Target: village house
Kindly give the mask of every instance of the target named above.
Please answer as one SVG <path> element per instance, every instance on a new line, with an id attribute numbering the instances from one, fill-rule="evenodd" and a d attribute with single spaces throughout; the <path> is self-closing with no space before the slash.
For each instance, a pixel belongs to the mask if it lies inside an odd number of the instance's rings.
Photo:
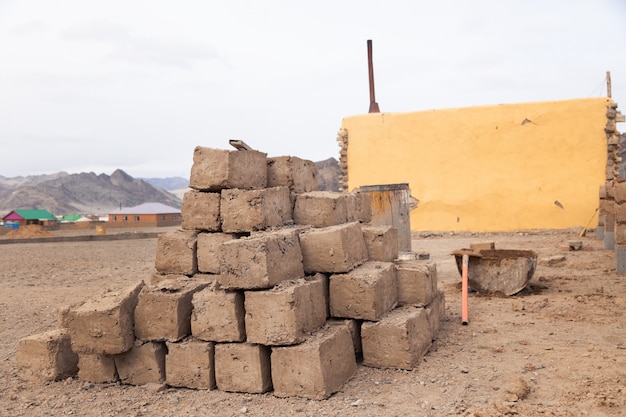
<path id="1" fill-rule="evenodd" d="M 182 220 L 181 209 L 176 208 L 157 202 L 148 202 L 137 206 L 117 209 L 108 214 L 108 227 L 156 227 L 175 226 L 180 225 Z"/>
<path id="2" fill-rule="evenodd" d="M 38 209 L 20 209 L 12 211 L 2 218 L 5 225 L 10 223 L 19 224 L 19 227 L 34 224 L 44 226 L 53 226 L 58 224 L 58 219 L 53 214 L 46 210 Z"/>

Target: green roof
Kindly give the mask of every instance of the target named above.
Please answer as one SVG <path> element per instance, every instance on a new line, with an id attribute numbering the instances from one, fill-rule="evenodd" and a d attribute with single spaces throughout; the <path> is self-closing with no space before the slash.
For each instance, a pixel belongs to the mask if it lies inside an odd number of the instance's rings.
<path id="1" fill-rule="evenodd" d="M 36 209 L 28 210 L 15 210 L 16 214 L 17 213 L 21 216 L 26 220 L 56 220 L 56 217 L 46 210 L 40 210 Z"/>
<path id="2" fill-rule="evenodd" d="M 81 218 L 83 216 L 76 214 L 72 214 L 70 215 L 66 215 L 60 218 L 61 221 L 75 221 Z"/>

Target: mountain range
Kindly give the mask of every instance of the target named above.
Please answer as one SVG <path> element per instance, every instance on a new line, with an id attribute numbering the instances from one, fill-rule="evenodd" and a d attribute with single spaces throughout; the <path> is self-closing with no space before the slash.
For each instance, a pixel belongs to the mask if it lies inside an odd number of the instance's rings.
<path id="1" fill-rule="evenodd" d="M 45 209 L 56 215 L 77 214 L 97 214 L 104 215 L 117 208 L 134 206 L 147 202 L 159 202 L 179 209 L 182 204 L 182 197 L 187 188 L 189 180 L 181 177 L 135 179 L 119 168 L 110 175 L 90 173 L 69 174 L 65 172 L 43 175 L 24 176 L 7 178 L 0 175 L 0 217 L 15 209 Z M 339 164 L 333 157 L 315 164 L 318 171 L 318 186 L 319 190 L 338 191 Z"/>

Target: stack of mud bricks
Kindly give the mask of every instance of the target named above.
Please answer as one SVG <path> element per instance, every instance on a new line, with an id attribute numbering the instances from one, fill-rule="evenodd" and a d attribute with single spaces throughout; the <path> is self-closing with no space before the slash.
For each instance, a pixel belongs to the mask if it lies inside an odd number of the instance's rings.
<path id="1" fill-rule="evenodd" d="M 265 153 L 250 150 L 232 151 L 196 147 L 191 171 L 190 188 L 183 200 L 181 230 L 158 235 L 155 271 L 148 284 L 141 283 L 59 311 L 59 330 L 21 340 L 16 361 L 23 377 L 34 381 L 57 380 L 77 373 L 79 379 L 92 382 L 117 382 L 134 385 L 153 383 L 179 387 L 249 393 L 271 392 L 280 397 L 297 396 L 322 400 L 340 389 L 355 372 L 360 359 L 365 366 L 412 369 L 416 367 L 438 333 L 444 313 L 444 293 L 437 290 L 436 264 L 418 260 L 398 261 L 398 230 L 390 226 L 371 226 L 371 204 L 367 194 L 318 192 L 314 163 L 293 157 L 267 158 Z"/>
<path id="2" fill-rule="evenodd" d="M 614 237 L 616 269 L 619 274 L 626 274 L 626 179 L 615 179 L 611 194 L 613 198 L 612 201 L 607 199 L 613 203 L 614 210 L 613 211 Z M 609 219 L 610 215 L 605 218 Z"/>
<path id="3" fill-rule="evenodd" d="M 621 158 L 619 155 L 620 150 L 619 141 L 619 133 L 616 127 L 616 123 L 624 121 L 624 116 L 617 110 L 618 104 L 612 101 L 608 102 L 606 115 L 607 121 L 604 130 L 606 135 L 607 145 L 607 160 L 605 173 L 606 183 L 600 186 L 599 199 L 599 211 L 598 226 L 596 230 L 596 234 L 597 238 L 603 240 L 605 248 L 611 250 L 615 249 L 615 205 L 613 195 L 614 182 L 621 180 L 618 175 Z"/>

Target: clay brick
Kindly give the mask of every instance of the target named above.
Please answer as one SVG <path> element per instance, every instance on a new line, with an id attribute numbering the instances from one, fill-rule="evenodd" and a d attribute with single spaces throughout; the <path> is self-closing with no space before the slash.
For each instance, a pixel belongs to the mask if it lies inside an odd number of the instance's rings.
<path id="1" fill-rule="evenodd" d="M 445 296 L 443 290 L 438 290 L 435 296 L 432 301 L 425 309 L 430 327 L 433 341 L 437 338 L 441 328 L 442 322 L 445 318 Z"/>
<path id="2" fill-rule="evenodd" d="M 357 221 L 363 223 L 370 223 L 372 220 L 372 212 L 371 197 L 369 193 L 356 192 L 347 193 L 347 221 L 352 222 Z"/>
<path id="3" fill-rule="evenodd" d="M 327 398 L 334 393 L 340 390 L 343 385 L 356 371 L 357 367 L 352 338 L 350 331 L 346 325 L 328 325 L 312 335 L 302 344 L 291 346 L 273 348 L 271 356 L 272 372 L 274 387 L 274 394 L 279 397 L 295 396 L 319 400 Z"/>
<path id="4" fill-rule="evenodd" d="M 137 338 L 146 341 L 178 341 L 191 333 L 191 326 L 192 298 L 195 293 L 206 287 L 208 283 L 185 278 L 174 280 L 166 280 L 155 285 L 145 286 L 140 293 L 135 311 L 135 334 Z"/>
<path id="5" fill-rule="evenodd" d="M 99 298 L 89 299 L 78 305 L 71 307 L 65 319 L 67 327 L 71 337 L 72 349 L 78 353 L 119 354 L 132 348 L 135 340 L 134 330 L 134 311 L 137 304 L 138 295 L 144 285 L 143 281 L 131 287 L 113 292 L 106 293 Z"/>
<path id="6" fill-rule="evenodd" d="M 150 275 L 150 278 L 148 284 L 151 285 L 155 285 L 161 282 L 168 280 L 186 279 L 190 279 L 190 277 L 186 275 L 176 274 L 162 274 L 157 272 Z"/>
<path id="7" fill-rule="evenodd" d="M 194 149 L 193 162 L 190 177 L 190 188 L 205 191 L 219 191 L 230 188 L 249 189 L 258 189 L 267 187 L 267 154 L 256 151 L 232 151 L 198 146 Z"/>
<path id="8" fill-rule="evenodd" d="M 421 358 L 426 353 L 432 342 L 431 330 L 425 309 L 412 306 L 404 306 L 390 312 L 378 322 L 364 322 L 361 328 L 361 333 L 363 352 L 363 365 L 381 368 L 389 368 L 412 369 L 418 365 Z"/>
<path id="9" fill-rule="evenodd" d="M 616 223 L 614 229 L 614 236 L 615 244 L 621 246 L 626 246 L 626 223 Z"/>
<path id="10" fill-rule="evenodd" d="M 315 191 L 297 195 L 295 203 L 293 217 L 295 224 L 308 225 L 319 228 L 346 223 L 348 210 L 347 194 L 327 191 Z"/>
<path id="11" fill-rule="evenodd" d="M 278 231 L 259 233 L 249 237 L 229 241 L 222 244 L 221 263 L 221 273 L 218 277 L 218 281 L 223 289 L 259 289 L 270 288 L 282 281 L 290 279 L 296 279 L 304 276 L 302 254 L 298 234 L 298 229 L 283 229 Z"/>
<path id="12" fill-rule="evenodd" d="M 115 382 L 119 379 L 113 356 L 109 355 L 95 354 L 79 354 L 78 363 L 78 378 L 81 380 L 96 383 L 106 383 Z"/>
<path id="13" fill-rule="evenodd" d="M 133 347 L 127 352 L 114 356 L 115 363 L 121 383 L 132 385 L 142 385 L 151 383 L 155 383 L 159 384 L 165 382 L 165 357 L 167 350 L 164 342 L 145 342 L 137 341 Z"/>
<path id="14" fill-rule="evenodd" d="M 626 203 L 624 204 L 615 204 L 615 222 L 619 224 L 624 223 L 626 223 Z"/>
<path id="15" fill-rule="evenodd" d="M 182 229 L 191 230 L 199 230 L 217 232 L 221 230 L 220 203 L 221 197 L 220 193 L 214 192 L 202 192 L 194 190 L 190 190 L 184 194 L 182 205 L 182 221 L 181 225 Z"/>
<path id="16" fill-rule="evenodd" d="M 609 200 L 603 199 L 604 200 L 599 200 L 599 208 L 601 213 L 603 214 L 607 214 L 613 211 L 615 207 L 614 202 L 613 200 Z"/>
<path id="17" fill-rule="evenodd" d="M 361 331 L 362 320 L 346 319 L 330 319 L 326 322 L 328 326 L 329 325 L 343 325 L 347 326 L 350 332 L 352 338 L 353 344 L 354 349 L 357 360 L 362 356 Z"/>
<path id="18" fill-rule="evenodd" d="M 246 291 L 245 296 L 245 324 L 248 342 L 272 346 L 281 345 L 290 345 L 303 342 L 309 333 L 322 327 L 326 321 L 328 308 L 327 303 L 327 277 L 318 273 L 315 277 L 284 281 L 273 288 L 265 291 Z"/>
<path id="19" fill-rule="evenodd" d="M 270 348 L 266 346 L 242 343 L 215 344 L 215 370 L 216 384 L 219 389 L 224 391 L 250 393 L 262 393 L 272 390 L 272 384 L 270 358 Z"/>
<path id="20" fill-rule="evenodd" d="M 614 195 L 614 190 L 613 181 L 610 181 L 606 183 L 605 192 L 606 190 L 606 199 L 609 200 L 614 200 L 615 194 Z M 607 164 L 611 161 L 610 160 L 606 162 L 608 163 Z"/>
<path id="21" fill-rule="evenodd" d="M 398 242 L 398 232 L 397 228 L 390 226 L 362 226 L 363 234 L 368 252 L 368 258 L 373 261 L 392 262 L 399 257 Z"/>
<path id="22" fill-rule="evenodd" d="M 193 336 L 199 339 L 207 341 L 224 342 L 242 342 L 246 340 L 245 324 L 244 297 L 242 292 L 228 292 L 211 285 L 194 294 L 192 299 L 193 309 L 191 317 L 191 332 Z"/>
<path id="23" fill-rule="evenodd" d="M 371 320 L 379 320 L 383 315 L 396 306 L 397 300 L 396 272 L 393 263 L 370 261 L 345 274 L 335 274 L 330 277 L 329 294 L 330 313 L 332 317 Z"/>
<path id="24" fill-rule="evenodd" d="M 237 238 L 237 235 L 224 233 L 200 233 L 197 237 L 197 269 L 201 272 L 216 274 L 220 274 L 220 261 L 223 243 Z"/>
<path id="25" fill-rule="evenodd" d="M 398 305 L 407 305 L 424 306 L 428 305 L 436 294 L 437 288 L 437 272 L 435 263 L 427 262 L 416 260 L 409 260 L 405 261 L 396 261 L 398 293 Z"/>
<path id="26" fill-rule="evenodd" d="M 310 273 L 343 273 L 351 270 L 366 261 L 368 256 L 367 249 L 360 224 L 355 222 L 318 229 L 310 229 L 299 234 L 305 272 Z"/>
<path id="27" fill-rule="evenodd" d="M 215 377 L 214 354 L 214 344 L 211 342 L 206 342 L 191 339 L 176 343 L 166 342 L 167 354 L 165 359 L 166 379 L 167 384 L 174 387 L 182 387 L 196 389 L 212 389 L 216 388 Z"/>
<path id="28" fill-rule="evenodd" d="M 197 231 L 193 231 L 177 230 L 177 231 L 162 233 L 158 235 L 157 242 L 155 267 L 158 272 L 164 274 L 175 274 L 192 275 L 197 272 Z"/>
<path id="29" fill-rule="evenodd" d="M 470 244 L 470 250 L 477 253 L 483 250 L 495 250 L 495 242 L 475 242 Z"/>
<path id="30" fill-rule="evenodd" d="M 272 157 L 267 159 L 267 168 L 268 174 L 267 187 L 284 186 L 288 187 L 291 194 L 299 194 L 317 190 L 318 188 L 316 167 L 314 162 L 291 156 L 281 156 L 277 157 Z"/>
<path id="31" fill-rule="evenodd" d="M 23 380 L 34 383 L 40 383 L 60 380 L 77 375 L 78 356 L 72 351 L 69 333 L 65 330 L 58 329 L 35 335 L 24 338 L 19 341 L 15 359 L 18 373 Z"/>
<path id="32" fill-rule="evenodd" d="M 284 225 L 292 221 L 292 206 L 288 187 L 273 187 L 259 190 L 243 190 L 239 189 L 223 190 L 221 194 L 221 205 L 222 231 L 228 233 L 250 232 Z"/>
<path id="33" fill-rule="evenodd" d="M 601 199 L 605 199 L 607 194 L 606 189 L 606 184 L 603 184 L 599 186 L 599 198 Z"/>

